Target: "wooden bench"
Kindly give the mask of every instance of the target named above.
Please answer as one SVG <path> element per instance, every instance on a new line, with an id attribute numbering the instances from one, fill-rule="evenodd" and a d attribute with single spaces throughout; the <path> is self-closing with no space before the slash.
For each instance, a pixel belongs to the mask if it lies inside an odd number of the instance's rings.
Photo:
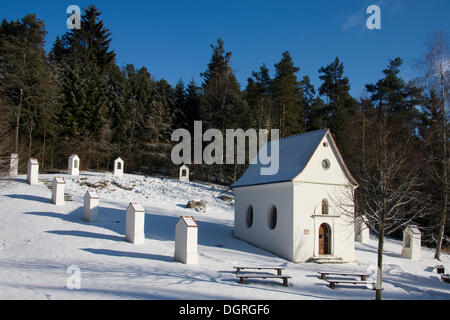
<path id="1" fill-rule="evenodd" d="M 442 265 L 436 265 L 435 268 L 438 274 L 445 274 L 445 267 Z"/>
<path id="2" fill-rule="evenodd" d="M 236 275 L 240 274 L 241 270 L 246 270 L 244 269 L 251 270 L 275 270 L 277 271 L 277 275 L 282 275 L 282 270 L 286 269 L 282 267 L 244 267 L 238 266 L 240 267 L 234 267 L 236 270 Z"/>
<path id="3" fill-rule="evenodd" d="M 361 281 L 366 281 L 366 278 L 371 275 L 370 274 L 364 273 L 343 273 L 331 271 L 329 272 L 317 272 L 321 275 L 321 279 L 323 280 L 327 280 L 327 275 L 334 275 L 348 277 L 360 277 L 361 279 Z"/>
<path id="4" fill-rule="evenodd" d="M 245 279 L 258 279 L 256 278 L 265 279 L 283 279 L 283 286 L 288 286 L 288 279 L 292 277 L 286 275 L 282 275 L 282 271 L 286 268 L 280 267 L 264 267 L 240 266 L 236 266 L 236 277 L 240 278 L 240 283 L 243 284 Z M 266 272 L 254 273 L 241 273 L 242 270 L 275 270 L 277 274 L 274 274 Z"/>
<path id="5" fill-rule="evenodd" d="M 375 289 L 375 281 L 371 281 L 353 280 L 332 280 L 328 279 L 327 282 L 329 282 L 331 290 L 336 288 L 336 284 L 340 283 L 343 284 L 351 284 L 372 285 L 372 289 Z"/>
<path id="6" fill-rule="evenodd" d="M 441 274 L 441 280 L 447 283 L 450 283 L 450 274 Z"/>
<path id="7" fill-rule="evenodd" d="M 244 279 L 281 279 L 283 280 L 283 284 L 284 286 L 288 286 L 288 279 L 292 277 L 285 275 L 277 275 L 266 273 L 258 273 L 254 274 L 238 273 L 240 274 L 236 274 L 236 277 L 240 278 L 240 283 L 244 285 Z"/>

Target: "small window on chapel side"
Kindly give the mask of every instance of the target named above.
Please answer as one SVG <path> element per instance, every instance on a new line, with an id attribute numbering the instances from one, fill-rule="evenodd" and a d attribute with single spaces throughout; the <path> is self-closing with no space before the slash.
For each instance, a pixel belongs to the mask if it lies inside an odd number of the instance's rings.
<path id="1" fill-rule="evenodd" d="M 322 202 L 322 214 L 327 215 L 329 214 L 329 208 L 328 201 L 325 199 L 323 199 Z"/>
<path id="2" fill-rule="evenodd" d="M 247 214 L 246 219 L 248 229 L 249 228 L 251 228 L 253 224 L 253 206 L 251 205 L 250 204 L 247 210 Z"/>
<path id="3" fill-rule="evenodd" d="M 275 229 L 277 222 L 277 209 L 275 205 L 273 205 L 270 209 L 268 219 L 268 225 L 271 230 Z"/>

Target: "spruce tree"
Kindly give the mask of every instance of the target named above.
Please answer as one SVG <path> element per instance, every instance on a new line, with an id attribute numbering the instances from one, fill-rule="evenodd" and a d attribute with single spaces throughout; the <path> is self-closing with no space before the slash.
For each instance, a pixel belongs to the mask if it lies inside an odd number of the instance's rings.
<path id="1" fill-rule="evenodd" d="M 114 123 L 110 118 L 111 113 L 109 109 L 113 103 L 107 99 L 114 98 L 111 91 L 109 77 L 114 71 L 115 52 L 110 50 L 111 34 L 100 18 L 101 13 L 92 5 L 85 10 L 81 20 L 81 28 L 72 30 L 56 41 L 51 52 L 51 60 L 56 63 L 60 72 L 63 85 L 64 103 L 60 116 L 63 127 L 63 135 L 69 139 L 65 149 L 71 149 L 67 152 L 79 152 L 83 164 L 89 166 L 92 159 L 95 159 L 95 166 L 104 165 L 110 151 L 111 127 Z M 94 145 L 94 151 L 86 153 Z"/>

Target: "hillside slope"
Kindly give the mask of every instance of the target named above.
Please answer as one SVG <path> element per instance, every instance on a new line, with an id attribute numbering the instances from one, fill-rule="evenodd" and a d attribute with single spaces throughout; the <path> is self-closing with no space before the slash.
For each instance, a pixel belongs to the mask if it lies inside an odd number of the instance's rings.
<path id="1" fill-rule="evenodd" d="M 40 175 L 40 184 L 32 186 L 26 184 L 24 175 L 0 187 L 0 299 L 374 299 L 374 291 L 363 287 L 343 286 L 333 290 L 317 277 L 317 270 L 372 271 L 376 263 L 377 239 L 372 239 L 368 245 L 357 244 L 356 263 L 330 266 L 312 263 L 294 264 L 233 237 L 233 204 L 218 198 L 227 188 L 207 183 L 182 183 L 172 179 L 127 175 L 122 178 L 115 178 L 109 173 L 82 172 L 78 178 L 62 175 L 66 181 L 66 206 L 59 207 L 50 203 L 51 190 L 47 187 L 54 175 Z M 450 285 L 442 282 L 432 268 L 436 263 L 432 250 L 422 249 L 423 261 L 415 262 L 400 257 L 401 242 L 389 239 L 386 244 L 384 286 L 384 299 L 450 299 Z M 174 226 L 180 215 L 192 215 L 197 219 L 199 227 L 199 265 L 186 265 L 173 261 L 174 247 Z M 282 286 L 281 281 L 255 280 L 241 286 L 235 278 L 233 268 L 237 265 L 258 265 L 283 266 L 292 278 L 289 287 Z M 130 201 L 142 203 L 146 210 L 145 227 L 146 237 L 145 244 L 134 245 L 124 241 L 126 209 Z M 100 221 L 89 224 L 81 220 L 84 192 L 95 186 L 101 198 Z M 73 265 L 79 266 L 81 273 L 81 290 L 71 290 L 66 287 L 70 275 L 66 269 Z M 192 199 L 206 201 L 207 213 L 200 213 L 184 207 Z M 444 254 L 446 270 L 450 270 L 450 257 Z"/>

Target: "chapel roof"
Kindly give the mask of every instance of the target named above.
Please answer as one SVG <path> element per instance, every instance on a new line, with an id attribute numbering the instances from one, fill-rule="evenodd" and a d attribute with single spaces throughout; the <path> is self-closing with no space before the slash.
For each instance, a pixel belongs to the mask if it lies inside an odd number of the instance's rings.
<path id="1" fill-rule="evenodd" d="M 279 168 L 278 173 L 271 175 L 261 175 L 261 168 L 268 167 L 268 165 L 262 165 L 259 160 L 257 164 L 250 164 L 244 173 L 231 187 L 233 188 L 249 186 L 282 182 L 291 181 L 305 168 L 322 140 L 328 134 L 332 135 L 328 129 L 322 129 L 301 134 L 291 136 L 279 139 Z M 345 164 L 341 158 L 347 174 L 352 183 L 357 184 Z M 270 153 L 272 141 L 268 141 L 268 153 Z M 330 139 L 334 142 L 333 138 Z"/>

